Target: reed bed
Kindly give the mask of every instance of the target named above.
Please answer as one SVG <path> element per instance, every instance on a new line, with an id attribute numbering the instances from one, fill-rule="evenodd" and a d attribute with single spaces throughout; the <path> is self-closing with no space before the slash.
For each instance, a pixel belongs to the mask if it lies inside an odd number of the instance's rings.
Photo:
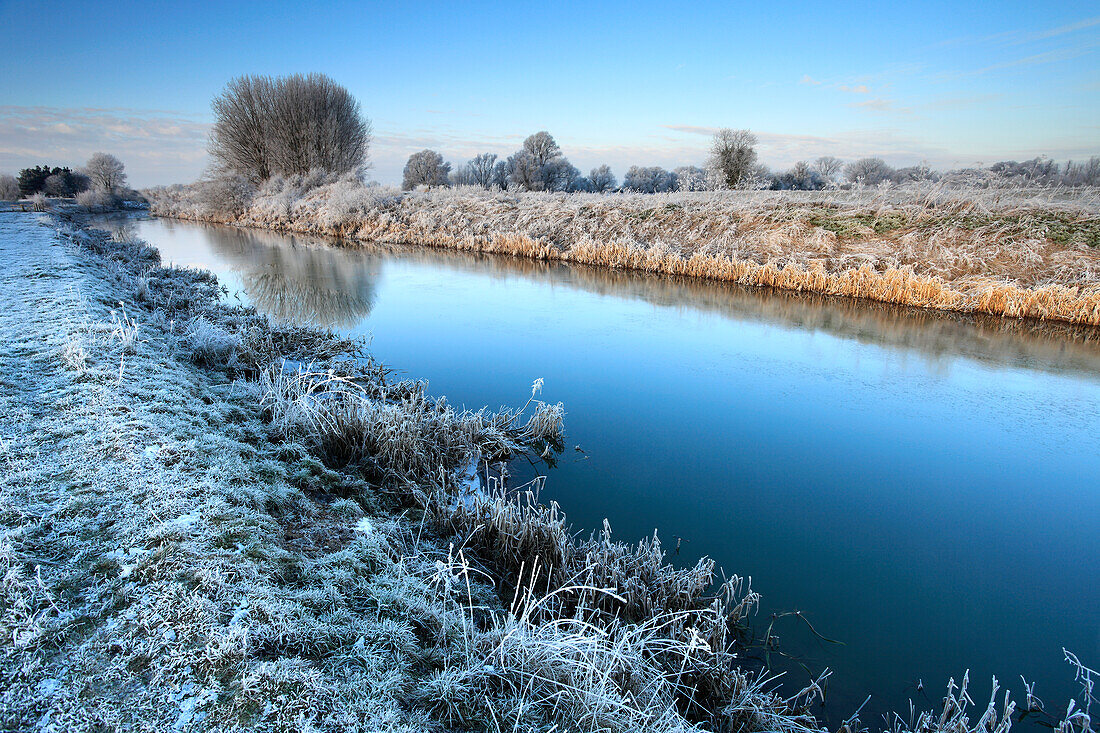
<path id="1" fill-rule="evenodd" d="M 1100 325 L 1100 192 L 1096 189 L 965 188 L 942 183 L 828 192 L 684 192 L 669 194 L 566 194 L 487 192 L 474 188 L 409 193 L 345 180 L 308 188 L 299 181 L 273 180 L 237 207 L 212 206 L 203 184 L 148 191 L 154 213 L 164 216 L 341 237 L 354 240 L 419 245 L 698 278 L 962 312 Z"/>

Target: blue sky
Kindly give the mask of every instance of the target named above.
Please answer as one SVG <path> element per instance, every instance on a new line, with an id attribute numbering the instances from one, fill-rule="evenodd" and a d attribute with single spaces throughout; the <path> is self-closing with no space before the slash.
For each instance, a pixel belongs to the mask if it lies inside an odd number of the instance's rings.
<path id="1" fill-rule="evenodd" d="M 510 154 L 527 134 L 546 128 L 582 171 L 607 161 L 620 177 L 630 164 L 672 166 L 703 163 L 710 132 L 717 127 L 746 127 L 759 134 L 761 161 L 778 168 L 826 153 L 847 159 L 877 154 L 900 166 L 926 160 L 937 168 L 1046 154 L 1060 160 L 1100 154 L 1100 6 L 1093 2 L 1013 2 L 966 4 L 955 2 L 797 3 L 522 3 L 98 3 L 0 2 L 0 171 L 11 171 L 37 161 L 77 165 L 98 149 L 121 156 L 137 185 L 193 181 L 204 169 L 210 100 L 234 75 L 325 72 L 352 90 L 375 127 L 371 175 L 382 182 L 396 182 L 408 154 L 429 146 L 456 163 L 482 151 Z"/>

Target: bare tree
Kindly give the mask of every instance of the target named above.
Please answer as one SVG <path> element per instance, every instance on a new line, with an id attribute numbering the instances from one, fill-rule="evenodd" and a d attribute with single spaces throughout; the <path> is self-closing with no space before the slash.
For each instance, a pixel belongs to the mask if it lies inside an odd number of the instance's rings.
<path id="1" fill-rule="evenodd" d="M 682 166 L 675 169 L 673 172 L 676 177 L 677 189 L 683 191 L 699 191 L 706 190 L 707 186 L 707 174 L 704 169 L 696 166 Z"/>
<path id="2" fill-rule="evenodd" d="M 820 156 L 814 163 L 813 168 L 824 180 L 829 181 L 834 180 L 843 168 L 843 161 L 833 156 Z"/>
<path id="3" fill-rule="evenodd" d="M 1100 157 L 1093 156 L 1085 163 L 1076 163 L 1072 161 L 1066 161 L 1063 179 L 1066 185 L 1100 185 Z"/>
<path id="4" fill-rule="evenodd" d="M 493 167 L 491 182 L 491 187 L 503 190 L 507 188 L 512 171 L 511 165 L 512 159 L 510 158 L 506 160 L 498 160 Z"/>
<path id="5" fill-rule="evenodd" d="M 544 189 L 550 191 L 573 191 L 584 187 L 579 181 L 582 177 L 581 172 L 563 156 L 559 156 L 547 162 L 542 168 Z"/>
<path id="6" fill-rule="evenodd" d="M 545 182 L 542 167 L 531 153 L 524 148 L 508 158 L 507 162 L 508 174 L 508 188 L 513 189 L 531 191 L 545 190 Z"/>
<path id="7" fill-rule="evenodd" d="M 506 163 L 508 175 L 508 187 L 520 190 L 537 191 L 567 191 L 577 189 L 580 172 L 568 162 L 554 138 L 547 131 L 541 131 L 526 138 L 520 151 L 509 157 Z"/>
<path id="8" fill-rule="evenodd" d="M 890 178 L 895 170 L 880 158 L 869 157 L 860 159 L 848 165 L 845 170 L 845 176 L 849 181 L 862 183 L 866 185 L 876 185 Z"/>
<path id="9" fill-rule="evenodd" d="M 360 114 L 359 104 L 346 89 L 323 74 L 295 75 L 285 77 L 245 76 L 232 80 L 213 102 L 215 122 L 210 141 L 210 152 L 220 169 L 244 175 L 254 183 L 259 183 L 276 174 L 289 175 L 306 174 L 313 170 L 341 174 L 357 170 L 365 160 L 370 140 L 370 122 Z"/>
<path id="10" fill-rule="evenodd" d="M 712 139 L 711 156 L 707 166 L 717 174 L 716 178 L 725 188 L 735 188 L 746 183 L 751 179 L 757 156 L 756 150 L 757 138 L 748 130 L 735 130 L 724 128 L 717 131 Z"/>
<path id="11" fill-rule="evenodd" d="M 617 183 L 616 179 L 609 166 L 605 164 L 591 170 L 589 176 L 589 189 L 593 192 L 602 193 L 615 188 Z"/>
<path id="12" fill-rule="evenodd" d="M 404 169 L 403 178 L 403 188 L 408 191 L 420 185 L 424 185 L 430 188 L 434 186 L 446 186 L 451 166 L 445 162 L 439 153 L 431 150 L 423 150 L 410 156 Z"/>
<path id="13" fill-rule="evenodd" d="M 94 153 L 87 162 L 84 171 L 90 180 L 94 189 L 110 194 L 114 194 L 119 189 L 126 185 L 126 176 L 122 162 L 112 155 L 103 153 Z"/>
<path id="14" fill-rule="evenodd" d="M 632 166 L 624 177 L 622 186 L 626 189 L 643 193 L 650 193 L 667 192 L 676 190 L 677 186 L 675 174 L 658 166 L 648 167 Z"/>
<path id="15" fill-rule="evenodd" d="M 469 171 L 471 181 L 474 185 L 478 185 L 488 189 L 493 185 L 493 173 L 497 158 L 496 154 L 488 153 L 484 153 L 476 156 L 468 162 L 467 166 Z"/>
<path id="16" fill-rule="evenodd" d="M 59 197 L 70 195 L 72 193 L 69 189 L 67 178 L 60 174 L 53 174 L 46 179 L 44 185 L 44 191 L 48 196 Z"/>
<path id="17" fill-rule="evenodd" d="M 799 189 L 808 189 L 813 187 L 813 172 L 808 162 L 804 161 L 799 161 L 794 164 L 790 170 L 790 175 L 793 182 L 797 185 Z"/>
<path id="18" fill-rule="evenodd" d="M 540 131 L 526 138 L 523 144 L 523 148 L 532 158 L 537 166 L 544 165 L 553 159 L 562 156 L 560 148 L 552 136 L 546 131 Z"/>
<path id="19" fill-rule="evenodd" d="M 8 174 L 0 175 L 0 200 L 7 201 L 14 201 L 20 199 L 20 191 L 18 181 L 14 176 Z"/>
<path id="20" fill-rule="evenodd" d="M 472 173 L 469 163 L 458 166 L 450 171 L 448 178 L 449 185 L 453 187 L 475 185 L 473 180 Z"/>

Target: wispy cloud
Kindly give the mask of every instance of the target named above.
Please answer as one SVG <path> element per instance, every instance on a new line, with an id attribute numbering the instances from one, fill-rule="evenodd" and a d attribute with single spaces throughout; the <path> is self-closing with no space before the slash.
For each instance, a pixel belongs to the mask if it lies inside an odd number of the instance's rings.
<path id="1" fill-rule="evenodd" d="M 979 94 L 974 96 L 942 98 L 919 106 L 921 110 L 934 111 L 939 111 L 969 109 L 975 107 L 1002 99 L 1004 95 L 1000 94 Z"/>
<path id="2" fill-rule="evenodd" d="M 806 74 L 800 79 L 799 84 L 810 85 L 820 85 L 824 82 L 814 79 L 810 75 Z"/>
<path id="3" fill-rule="evenodd" d="M 1047 51 L 992 64 L 972 70 L 946 72 L 939 74 L 936 78 L 940 80 L 952 80 L 981 75 L 991 72 L 1009 69 L 1034 66 L 1066 61 L 1081 57 L 1091 53 L 1100 46 L 1100 40 L 1096 40 L 1069 47 Z"/>
<path id="4" fill-rule="evenodd" d="M 862 101 L 852 103 L 848 106 L 874 112 L 906 114 L 912 114 L 913 110 L 909 107 L 898 106 L 895 101 L 889 98 L 877 97 Z"/>
<path id="5" fill-rule="evenodd" d="M 1054 37 L 1098 26 L 1100 26 L 1100 16 L 1084 19 L 1080 21 L 1044 31 L 1026 34 L 1020 42 L 1036 41 Z"/>
<path id="6" fill-rule="evenodd" d="M 206 157 L 205 147 L 210 125 L 197 116 L 168 110 L 148 110 L 117 108 L 92 108 L 24 107 L 0 105 L 0 169 L 13 170 L 30 165 L 45 163 L 75 167 L 82 165 L 93 152 L 103 151 L 115 154 L 126 164 L 132 184 L 140 186 L 194 179 L 201 173 Z"/>
<path id="7" fill-rule="evenodd" d="M 1067 24 L 1038 31 L 1018 30 L 1001 32 L 984 36 L 967 36 L 949 39 L 939 42 L 936 46 L 943 47 L 990 44 L 1017 45 L 1054 38 L 1100 26 L 1100 16 L 1095 16 Z"/>
<path id="8" fill-rule="evenodd" d="M 662 125 L 663 128 L 678 132 L 708 136 L 712 136 L 721 128 L 715 127 L 688 125 Z"/>
<path id="9" fill-rule="evenodd" d="M 840 84 L 833 87 L 843 92 L 859 94 L 869 94 L 870 90 L 866 85 L 862 84 L 851 86 L 843 84 Z"/>

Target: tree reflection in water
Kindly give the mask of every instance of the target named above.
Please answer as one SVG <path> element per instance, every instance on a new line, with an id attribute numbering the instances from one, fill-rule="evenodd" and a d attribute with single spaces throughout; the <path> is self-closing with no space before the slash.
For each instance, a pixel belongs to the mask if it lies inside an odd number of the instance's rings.
<path id="1" fill-rule="evenodd" d="M 350 329 L 368 317 L 375 302 L 377 280 L 383 263 L 376 254 L 361 248 L 336 248 L 324 245 L 323 241 L 275 232 L 220 226 L 203 226 L 211 249 L 235 271 L 241 279 L 245 293 L 257 309 L 280 321 L 339 329 Z"/>

